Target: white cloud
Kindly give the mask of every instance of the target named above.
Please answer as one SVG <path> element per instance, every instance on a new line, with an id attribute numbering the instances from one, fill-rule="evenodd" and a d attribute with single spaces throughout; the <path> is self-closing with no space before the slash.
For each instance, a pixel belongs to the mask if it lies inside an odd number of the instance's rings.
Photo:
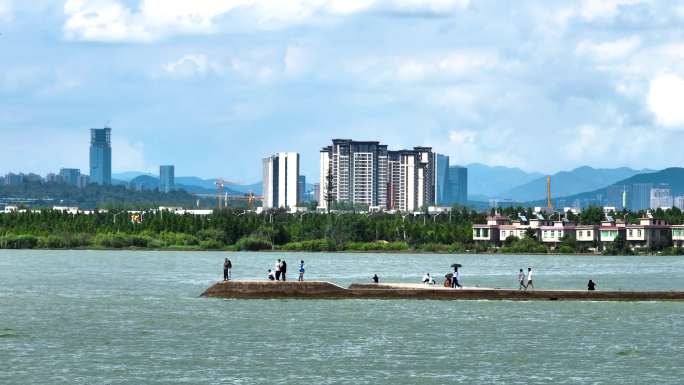
<path id="1" fill-rule="evenodd" d="M 294 45 L 288 45 L 283 59 L 284 63 L 285 69 L 286 74 L 293 76 L 298 75 L 304 72 L 309 68 L 310 62 L 310 56 L 307 50 L 300 46 Z"/>
<path id="2" fill-rule="evenodd" d="M 212 73 L 219 74 L 223 71 L 221 65 L 216 62 L 209 60 L 206 55 L 198 54 L 188 54 L 173 62 L 166 64 L 165 69 L 168 74 L 178 77 L 187 77 L 204 76 Z"/>
<path id="3" fill-rule="evenodd" d="M 465 49 L 441 55 L 427 54 L 419 56 L 391 57 L 379 57 L 357 61 L 350 64 L 348 70 L 353 74 L 369 77 L 374 83 L 383 82 L 393 82 L 397 80 L 407 82 L 417 82 L 429 79 L 460 79 L 469 78 L 489 71 L 506 70 L 513 68 L 516 64 L 515 62 L 506 63 L 496 52 L 471 49 Z"/>
<path id="4" fill-rule="evenodd" d="M 684 79 L 678 75 L 672 74 L 666 74 L 658 76 L 651 80 L 648 95 L 647 102 L 650 109 L 655 115 L 660 124 L 667 127 L 684 127 L 684 109 L 681 102 L 684 100 Z"/>
<path id="5" fill-rule="evenodd" d="M 649 2 L 648 0 L 583 0 L 580 6 L 580 15 L 587 20 L 593 20 L 601 18 L 611 18 L 616 16 L 619 12 L 621 7 L 629 6 Z"/>
<path id="6" fill-rule="evenodd" d="M 155 168 L 148 164 L 144 155 L 144 144 L 141 142 L 132 142 L 125 137 L 112 135 L 112 150 L 113 154 L 112 159 L 112 170 L 116 172 L 134 170 L 138 171 L 153 172 Z"/>
<path id="7" fill-rule="evenodd" d="M 8 21 L 12 19 L 13 15 L 13 11 L 12 4 L 10 0 L 0 0 L 0 21 Z"/>
<path id="8" fill-rule="evenodd" d="M 575 52 L 580 55 L 587 55 L 598 61 L 609 61 L 623 58 L 634 52 L 641 45 L 641 39 L 637 36 L 630 37 L 606 42 L 598 43 L 588 40 L 584 40 L 577 45 Z"/>
<path id="9" fill-rule="evenodd" d="M 137 8 L 128 7 L 119 0 L 67 0 L 64 6 L 64 13 L 67 19 L 63 27 L 67 39 L 94 41 L 124 41 L 143 42 L 156 40 L 169 35 L 182 33 L 205 34 L 217 32 L 219 27 L 216 19 L 228 15 L 239 15 L 239 19 L 232 23 L 239 27 L 268 30 L 308 22 L 318 22 L 321 17 L 341 17 L 373 9 L 424 10 L 439 12 L 467 7 L 469 0 L 392 0 L 388 1 L 374 0 L 255 0 L 142 0 Z"/>
<path id="10" fill-rule="evenodd" d="M 476 136 L 476 132 L 471 130 L 467 130 L 452 130 L 449 135 L 450 142 L 456 145 L 462 145 L 471 144 L 475 142 Z"/>
<path id="11" fill-rule="evenodd" d="M 432 12 L 446 12 L 466 8 L 470 5 L 470 0 L 395 0 L 395 6 L 400 10 L 426 10 Z"/>

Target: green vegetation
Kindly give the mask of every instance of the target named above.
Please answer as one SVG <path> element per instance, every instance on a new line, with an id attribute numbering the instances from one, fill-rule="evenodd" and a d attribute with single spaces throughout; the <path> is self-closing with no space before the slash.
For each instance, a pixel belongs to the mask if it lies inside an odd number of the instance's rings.
<path id="1" fill-rule="evenodd" d="M 581 245 L 572 237 L 567 236 L 552 249 L 538 241 L 530 231 L 523 239 L 511 237 L 503 241 L 499 249 L 487 244 L 472 242 L 472 223 L 485 223 L 485 214 L 462 208 L 454 208 L 451 213 L 433 216 L 424 214 L 350 213 L 306 213 L 290 214 L 282 210 L 272 210 L 258 214 L 234 208 L 219 210 L 207 216 L 176 215 L 165 212 L 144 211 L 140 222 L 133 221 L 129 213 L 121 207 L 88 215 L 64 213 L 47 209 L 35 212 L 0 214 L 0 248 L 15 249 L 47 248 L 52 249 L 96 248 L 111 249 L 139 248 L 144 249 L 218 250 L 247 250 L 319 251 L 400 252 L 404 251 L 457 253 L 462 252 L 530 253 L 571 253 L 586 252 L 588 247 L 597 245 Z M 590 208 L 575 219 L 580 223 L 597 223 L 604 219 L 602 211 Z M 676 209 L 665 211 L 657 210 L 654 215 L 675 224 L 684 222 L 684 214 Z M 624 239 L 619 238 L 604 252 L 608 254 L 629 254 L 630 250 Z M 641 214 L 623 213 L 615 214 L 629 223 L 636 222 Z M 529 214 L 526 209 L 503 209 L 503 214 L 511 216 L 519 212 Z M 682 253 L 679 249 L 670 248 L 658 251 L 670 254 Z"/>
<path id="2" fill-rule="evenodd" d="M 114 209 L 89 215 L 64 213 L 46 209 L 39 212 L 12 213 L 0 215 L 0 248 L 121 248 L 254 250 L 351 251 L 399 251 L 414 250 L 436 252 L 448 252 L 463 251 L 476 248 L 471 239 L 471 224 L 485 220 L 484 214 L 464 209 L 436 216 L 419 215 L 346 213 L 340 214 L 319 214 L 315 213 L 289 214 L 282 210 L 274 210 L 258 214 L 238 209 L 218 210 L 208 216 L 180 215 L 152 211 L 144 212 L 140 223 L 135 223 L 124 209 Z"/>

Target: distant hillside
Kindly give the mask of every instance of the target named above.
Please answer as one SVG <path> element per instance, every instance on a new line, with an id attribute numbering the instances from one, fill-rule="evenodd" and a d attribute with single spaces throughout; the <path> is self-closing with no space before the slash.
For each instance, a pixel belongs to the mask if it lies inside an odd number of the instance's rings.
<path id="1" fill-rule="evenodd" d="M 543 176 L 543 174 L 532 172 L 526 172 L 518 168 L 512 168 L 500 166 L 489 166 L 477 163 L 473 163 L 466 166 L 468 169 L 468 194 L 471 199 L 485 200 L 490 197 L 500 197 L 502 193 L 521 185 Z"/>
<path id="2" fill-rule="evenodd" d="M 192 183 L 196 181 L 204 181 L 194 177 L 181 177 L 176 179 L 175 186 L 176 190 L 182 190 L 189 193 L 204 194 L 212 194 L 216 193 L 215 183 L 212 180 L 211 184 L 205 183 L 190 184 L 179 182 L 183 181 Z M 156 177 L 145 175 L 141 175 L 132 179 L 128 184 L 131 187 L 140 190 L 156 190 L 159 186 L 159 179 Z M 231 184 L 231 187 L 224 187 L 224 192 L 233 195 L 242 195 L 244 192 L 233 189 Z M 205 186 L 211 186 L 209 187 L 203 187 Z"/>
<path id="3" fill-rule="evenodd" d="M 629 186 L 636 183 L 651 183 L 654 185 L 667 184 L 672 191 L 672 196 L 677 196 L 684 195 L 684 168 L 668 168 L 660 171 L 638 174 L 611 184 L 611 186 Z M 564 205 L 569 205 L 577 199 L 585 206 L 587 202 L 594 204 L 604 204 L 608 191 L 609 185 L 592 191 L 560 197 L 553 193 L 553 198 L 554 202 L 560 201 L 564 202 Z M 527 206 L 537 206 L 545 204 L 545 200 L 541 199 L 527 202 L 522 205 Z"/>
<path id="4" fill-rule="evenodd" d="M 570 171 L 564 171 L 551 175 L 551 184 L 553 196 L 567 196 L 597 190 L 638 174 L 653 172 L 653 170 L 636 170 L 625 167 L 613 169 L 595 169 L 587 166 L 583 166 Z M 546 176 L 543 176 L 509 190 L 501 194 L 502 198 L 510 199 L 514 201 L 522 201 L 543 200 L 546 195 L 546 190 L 547 180 Z"/>
<path id="5" fill-rule="evenodd" d="M 145 172 L 137 171 L 125 171 L 127 172 L 113 173 L 112 174 L 112 179 L 118 180 L 124 182 L 129 182 L 135 178 L 142 175 L 153 176 L 155 176 L 153 174 Z"/>
<path id="6" fill-rule="evenodd" d="M 89 209 L 113 206 L 123 206 L 133 208 L 142 208 L 164 206 L 170 206 L 196 207 L 198 198 L 184 191 L 174 191 L 170 193 L 161 193 L 156 190 L 139 190 L 128 188 L 124 186 L 104 186 L 92 185 L 82 188 L 59 183 L 24 182 L 18 185 L 0 186 L 0 203 L 22 202 L 33 207 L 50 207 L 54 205 L 69 206 L 77 206 L 83 209 Z M 213 208 L 215 199 L 207 199 L 200 199 L 200 208 Z"/>

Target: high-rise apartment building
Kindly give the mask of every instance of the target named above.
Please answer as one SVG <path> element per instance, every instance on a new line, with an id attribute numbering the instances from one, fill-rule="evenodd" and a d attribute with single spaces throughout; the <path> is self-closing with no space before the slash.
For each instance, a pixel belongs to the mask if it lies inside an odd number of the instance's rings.
<path id="1" fill-rule="evenodd" d="M 467 205 L 468 196 L 468 170 L 466 167 L 458 166 L 450 166 L 448 173 L 448 181 L 449 185 L 448 190 L 449 196 L 448 200 L 449 204 Z"/>
<path id="2" fill-rule="evenodd" d="M 297 194 L 298 192 L 297 203 L 298 205 L 302 205 L 307 200 L 306 193 L 306 178 L 303 174 L 298 177 L 298 185 Z"/>
<path id="3" fill-rule="evenodd" d="M 160 192 L 168 193 L 175 189 L 175 167 L 172 165 L 161 165 L 159 171 L 159 188 Z"/>
<path id="4" fill-rule="evenodd" d="M 320 191 L 319 206 L 324 208 L 328 206 L 326 199 L 329 195 L 333 202 L 348 204 L 359 204 L 371 206 L 384 206 L 386 202 L 387 183 L 380 183 L 387 180 L 387 146 L 375 141 L 355 141 L 343 139 L 334 139 L 332 145 L 322 149 L 320 153 Z M 331 178 L 331 184 L 327 179 Z"/>
<path id="5" fill-rule="evenodd" d="M 676 196 L 678 197 L 674 197 L 673 202 L 674 207 L 676 207 L 681 210 L 684 210 L 684 196 Z"/>
<path id="6" fill-rule="evenodd" d="M 653 183 L 633 183 L 630 188 L 631 196 L 629 196 L 629 210 L 634 211 L 645 210 L 650 208 L 650 192 L 653 187 Z"/>
<path id="7" fill-rule="evenodd" d="M 292 208 L 297 207 L 300 196 L 299 191 L 299 154 L 295 152 L 281 152 L 263 159 L 263 208 Z"/>
<path id="8" fill-rule="evenodd" d="M 440 206 L 450 205 L 448 196 L 449 190 L 449 157 L 441 154 L 435 154 L 434 180 L 435 192 L 435 205 Z"/>
<path id="9" fill-rule="evenodd" d="M 111 185 L 111 166 L 112 162 L 111 137 L 111 128 L 106 127 L 101 129 L 91 129 L 90 154 L 90 182 L 101 185 Z"/>
<path id="10" fill-rule="evenodd" d="M 90 183 L 90 179 L 88 175 L 82 174 L 80 174 L 78 180 L 78 185 L 76 185 L 80 188 L 85 188 Z"/>
<path id="11" fill-rule="evenodd" d="M 358 141 L 334 139 L 332 145 L 322 149 L 320 155 L 320 182 L 319 207 L 326 208 L 328 201 L 351 205 L 361 205 L 406 211 L 413 211 L 427 205 L 433 205 L 435 200 L 435 155 L 429 147 L 417 147 L 412 150 L 388 151 L 387 146 L 375 141 Z"/>
<path id="12" fill-rule="evenodd" d="M 59 174 L 59 178 L 61 182 L 73 186 L 79 186 L 79 182 L 81 173 L 80 174 L 80 169 L 66 168 L 61 168 Z"/>
<path id="13" fill-rule="evenodd" d="M 673 200 L 670 188 L 664 187 L 657 188 L 652 188 L 650 191 L 650 209 L 667 208 L 672 208 L 673 204 Z"/>

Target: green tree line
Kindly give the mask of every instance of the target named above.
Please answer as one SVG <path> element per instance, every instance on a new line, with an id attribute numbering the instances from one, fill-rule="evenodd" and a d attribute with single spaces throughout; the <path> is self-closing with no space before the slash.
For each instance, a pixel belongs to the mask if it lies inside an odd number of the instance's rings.
<path id="1" fill-rule="evenodd" d="M 290 214 L 283 210 L 270 210 L 259 214 L 240 209 L 231 208 L 214 211 L 211 215 L 178 215 L 167 212 L 149 211 L 143 212 L 141 222 L 132 221 L 128 211 L 112 209 L 91 214 L 69 214 L 47 209 L 38 212 L 10 213 L 0 215 L 0 248 L 167 248 L 256 250 L 271 249 L 322 251 L 346 250 L 401 250 L 418 249 L 432 251 L 463 251 L 476 247 L 472 242 L 471 225 L 485 220 L 485 214 L 463 208 L 435 216 L 426 215 L 373 213 L 368 214 L 350 213 L 329 214 L 313 213 Z"/>

